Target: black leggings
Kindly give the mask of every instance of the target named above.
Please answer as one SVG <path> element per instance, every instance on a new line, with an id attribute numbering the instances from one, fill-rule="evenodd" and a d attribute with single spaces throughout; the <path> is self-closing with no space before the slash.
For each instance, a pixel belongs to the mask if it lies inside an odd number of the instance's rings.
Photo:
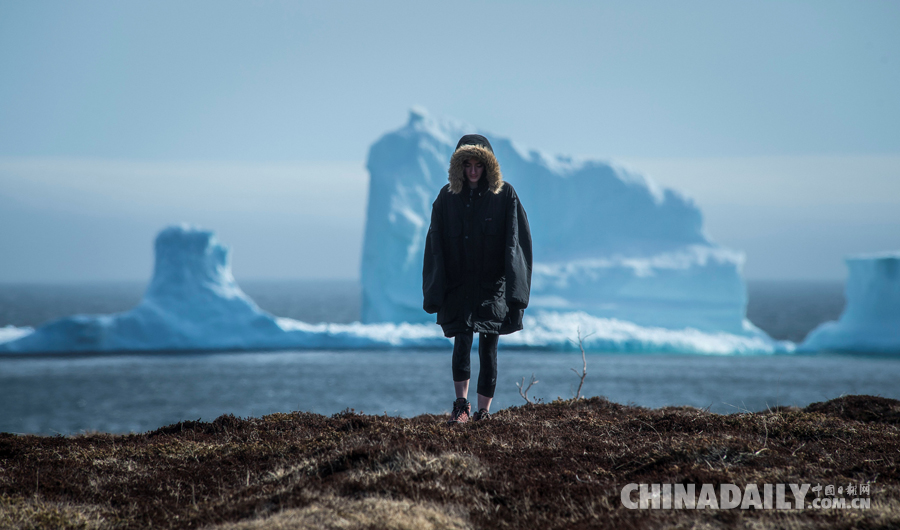
<path id="1" fill-rule="evenodd" d="M 497 355 L 499 335 L 480 333 L 479 338 L 479 348 L 480 366 L 477 387 L 477 393 L 487 397 L 493 398 L 496 385 L 497 373 Z M 474 335 L 472 331 L 458 333 L 455 337 L 452 364 L 453 378 L 455 382 L 466 381 L 470 379 L 471 370 L 470 365 L 470 356 Z"/>

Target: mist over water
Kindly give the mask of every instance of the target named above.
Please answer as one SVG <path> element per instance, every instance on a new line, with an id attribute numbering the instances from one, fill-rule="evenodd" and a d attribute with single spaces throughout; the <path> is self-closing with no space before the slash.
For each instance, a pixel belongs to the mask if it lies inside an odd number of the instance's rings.
<path id="1" fill-rule="evenodd" d="M 99 282 L 44 284 L 0 284 L 0 327 L 8 325 L 37 327 L 49 321 L 77 314 L 107 314 L 129 310 L 138 304 L 147 286 L 146 282 Z M 358 282 L 350 280 L 243 280 L 238 282 L 240 286 L 262 309 L 280 317 L 286 317 L 311 323 L 325 322 L 348 323 L 359 320 L 360 304 L 360 287 Z"/>
<path id="2" fill-rule="evenodd" d="M 748 297 L 747 318 L 774 338 L 778 340 L 802 341 L 809 332 L 822 322 L 838 319 L 845 305 L 843 282 L 835 281 L 793 281 L 784 280 L 780 281 L 747 281 Z"/>

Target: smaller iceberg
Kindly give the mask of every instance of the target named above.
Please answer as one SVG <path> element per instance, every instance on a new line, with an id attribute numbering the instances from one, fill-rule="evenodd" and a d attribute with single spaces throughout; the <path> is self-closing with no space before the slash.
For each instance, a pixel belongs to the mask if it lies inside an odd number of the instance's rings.
<path id="1" fill-rule="evenodd" d="M 258 350 L 295 349 L 440 349 L 450 352 L 452 344 L 434 323 L 391 323 L 313 324 L 274 316 L 262 310 L 237 285 L 231 272 L 230 250 L 219 242 L 213 232 L 183 225 L 163 229 L 156 238 L 154 274 L 142 301 L 132 310 L 112 315 L 76 315 L 51 322 L 36 329 L 11 327 L 0 328 L 0 354 L 39 353 Z M 502 347 L 550 350 L 573 350 L 579 333 L 584 339 L 584 347 L 592 351 L 701 353 L 706 354 L 775 353 L 793 351 L 793 343 L 773 341 L 766 336 L 706 332 L 691 328 L 675 329 L 642 326 L 634 323 L 577 312 L 538 311 L 525 317 L 525 330 L 503 338 Z"/>
<path id="2" fill-rule="evenodd" d="M 110 315 L 77 315 L 53 321 L 33 331 L 26 328 L 10 328 L 0 335 L 0 353 L 124 352 L 147 351 L 238 350 L 307 348 L 371 348 L 400 346 L 426 347 L 447 346 L 439 331 L 405 325 L 359 326 L 326 324 L 314 325 L 273 316 L 263 311 L 237 285 L 231 271 L 230 249 L 219 242 L 213 232 L 185 225 L 163 229 L 156 238 L 154 274 L 141 303 L 131 311 Z"/>
<path id="3" fill-rule="evenodd" d="M 820 351 L 900 353 L 900 251 L 851 257 L 846 260 L 849 272 L 845 290 L 846 306 L 838 321 L 825 322 L 812 331 L 798 348 L 799 351 Z"/>

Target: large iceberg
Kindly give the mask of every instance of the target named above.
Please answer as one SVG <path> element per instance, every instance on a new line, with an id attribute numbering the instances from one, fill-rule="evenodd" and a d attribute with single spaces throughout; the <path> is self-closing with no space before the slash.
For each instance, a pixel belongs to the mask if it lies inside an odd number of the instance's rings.
<path id="1" fill-rule="evenodd" d="M 156 238 L 154 275 L 142 300 L 133 310 L 111 315 L 76 315 L 51 322 L 36 329 L 8 327 L 0 328 L 0 353 L 43 353 L 301 349 L 372 349 L 401 348 L 450 350 L 451 344 L 437 325 L 428 323 L 312 324 L 274 316 L 262 311 L 239 287 L 232 276 L 229 249 L 220 243 L 212 232 L 184 225 L 165 228 Z M 766 338 L 638 326 L 629 322 L 577 313 L 542 312 L 536 315 L 526 315 L 525 330 L 509 337 L 503 343 L 504 347 L 556 350 L 573 349 L 573 341 L 580 333 L 587 349 L 597 351 L 661 352 L 687 352 L 713 354 L 751 353 L 772 353 L 791 350 L 791 344 L 774 342 Z"/>
<path id="2" fill-rule="evenodd" d="M 631 170 L 602 161 L 580 160 L 523 150 L 508 139 L 487 133 L 501 164 L 505 180 L 514 185 L 528 213 L 534 244 L 534 271 L 531 302 L 527 315 L 543 311 L 578 312 L 597 317 L 632 322 L 638 325 L 677 330 L 686 329 L 768 338 L 745 318 L 747 295 L 741 272 L 744 255 L 712 243 L 703 232 L 701 212 L 690 199 Z M 434 322 L 434 317 L 423 312 L 421 278 L 424 243 L 430 219 L 431 204 L 446 181 L 448 162 L 459 137 L 475 130 L 451 120 L 436 120 L 420 110 L 413 110 L 406 125 L 381 137 L 370 149 L 367 166 L 371 176 L 361 272 L 363 322 Z"/>
<path id="3" fill-rule="evenodd" d="M 802 351 L 827 351 L 900 353 L 900 252 L 856 256 L 846 259 L 849 273 L 845 289 L 846 306 L 838 321 L 825 322 L 812 330 L 798 349 Z"/>

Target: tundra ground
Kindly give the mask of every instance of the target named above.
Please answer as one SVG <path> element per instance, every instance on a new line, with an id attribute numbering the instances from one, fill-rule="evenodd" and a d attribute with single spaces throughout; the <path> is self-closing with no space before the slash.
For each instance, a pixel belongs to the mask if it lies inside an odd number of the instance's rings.
<path id="1" fill-rule="evenodd" d="M 48 437 L 0 434 L 0 528 L 187 528 L 232 529 L 344 528 L 562 528 L 900 528 L 900 402 L 872 396 L 848 396 L 806 407 L 721 415 L 686 407 L 651 409 L 621 405 L 599 398 L 523 406 L 499 411 L 487 421 L 448 427 L 445 416 L 424 415 L 409 419 L 344 412 L 331 417 L 299 412 L 244 419 L 224 415 L 211 422 L 182 422 L 142 434 L 122 435 L 94 434 Z M 701 484 L 804 484 L 870 484 L 870 509 L 740 510 L 638 510 L 624 508 L 620 491 L 628 483 Z"/>

